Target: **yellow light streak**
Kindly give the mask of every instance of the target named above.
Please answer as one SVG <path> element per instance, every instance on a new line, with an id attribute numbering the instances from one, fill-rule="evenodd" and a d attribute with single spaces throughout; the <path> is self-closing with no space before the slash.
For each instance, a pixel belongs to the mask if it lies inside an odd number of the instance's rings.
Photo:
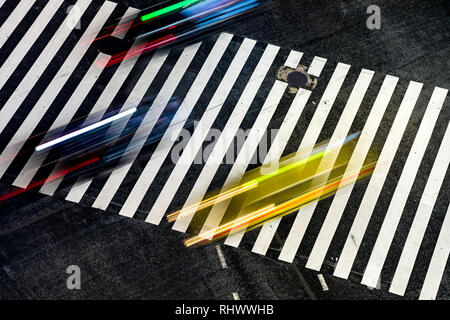
<path id="1" fill-rule="evenodd" d="M 209 242 L 212 240 L 218 240 L 226 236 L 231 233 L 235 233 L 245 229 L 251 230 L 254 227 L 280 216 L 286 215 L 297 210 L 301 207 L 315 201 L 322 199 L 335 193 L 338 188 L 343 187 L 355 181 L 354 179 L 359 180 L 371 174 L 375 167 L 376 162 L 374 162 L 363 167 L 360 171 L 353 174 L 339 177 L 331 180 L 323 186 L 319 186 L 290 200 L 281 203 L 277 205 L 273 203 L 258 210 L 252 212 L 223 225 L 188 239 L 184 242 L 186 246 L 191 246 L 202 243 Z"/>

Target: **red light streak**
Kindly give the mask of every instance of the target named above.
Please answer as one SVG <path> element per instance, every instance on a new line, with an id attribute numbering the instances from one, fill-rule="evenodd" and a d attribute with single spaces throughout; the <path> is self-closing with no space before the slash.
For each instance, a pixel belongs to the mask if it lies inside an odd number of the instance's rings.
<path id="1" fill-rule="evenodd" d="M 143 44 L 128 51 L 123 52 L 106 59 L 100 60 L 96 62 L 99 67 L 107 67 L 132 58 L 148 51 L 159 47 L 170 42 L 174 41 L 178 38 L 172 34 L 165 36 L 156 40 Z"/>
<path id="2" fill-rule="evenodd" d="M 122 25 L 117 26 L 113 32 L 104 35 L 94 39 L 93 41 L 97 41 L 107 37 L 112 36 L 121 32 L 130 30 L 130 29 L 143 23 L 144 22 L 140 22 L 135 24 L 131 26 L 128 26 L 134 21 L 131 21 Z M 111 28 L 115 28 L 113 27 L 108 27 Z"/>
<path id="3" fill-rule="evenodd" d="M 47 182 L 50 182 L 56 179 L 69 173 L 77 170 L 88 165 L 100 160 L 100 158 L 96 157 L 91 159 L 90 159 L 83 162 L 75 166 L 61 171 L 52 175 L 47 178 L 31 183 L 28 187 L 24 188 L 25 189 L 20 188 L 0 196 L 0 202 L 6 200 L 15 196 L 23 193 L 27 191 L 35 188 L 42 185 Z"/>

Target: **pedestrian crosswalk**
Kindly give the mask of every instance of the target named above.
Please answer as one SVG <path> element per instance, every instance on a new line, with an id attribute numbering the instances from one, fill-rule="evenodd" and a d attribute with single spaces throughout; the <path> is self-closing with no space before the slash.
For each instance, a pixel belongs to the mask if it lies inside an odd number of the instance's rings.
<path id="1" fill-rule="evenodd" d="M 105 67 L 97 63 L 111 57 L 90 47 L 94 36 L 111 20 L 136 13 L 138 9 L 124 9 L 111 1 L 77 0 L 77 10 L 68 10 L 68 4 L 61 0 L 48 0 L 27 30 L 17 30 L 28 11 L 32 10 L 35 1 L 22 0 L 13 8 L 0 1 L 1 10 L 10 10 L 0 29 L 0 182 L 13 188 L 26 188 L 36 180 L 47 179 L 38 192 L 159 225 L 168 213 L 182 209 L 172 228 L 181 232 L 204 232 L 218 226 L 230 202 L 224 201 L 214 205 L 206 218 L 182 214 L 203 199 L 209 191 L 236 186 L 247 170 L 255 166 L 252 159 L 264 164 L 298 150 L 308 154 L 316 143 L 329 139 L 332 146 L 353 132 L 361 132 L 345 174 L 349 175 L 362 168 L 371 149 L 380 155 L 373 175 L 359 183 L 338 189 L 333 197 L 301 208 L 296 213 L 270 221 L 257 230 L 228 235 L 225 245 L 243 248 L 287 262 L 306 256 L 305 268 L 325 272 L 330 271 L 337 277 L 348 279 L 352 273 L 362 274 L 361 284 L 375 288 L 381 279 L 395 295 L 408 295 L 408 288 L 422 286 L 415 298 L 434 299 L 448 293 L 449 288 L 442 284 L 449 274 L 449 212 L 450 111 L 447 89 L 411 81 L 292 50 L 225 33 L 181 49 L 162 51 L 125 60 L 117 66 Z M 80 176 L 76 182 L 62 175 L 52 179 L 63 163 L 49 164 L 46 159 L 52 150 L 37 154 L 30 147 L 30 138 L 41 132 L 57 130 L 60 134 L 73 130 L 68 123 L 85 115 L 85 124 L 97 122 L 111 111 L 121 112 L 136 107 L 150 107 L 128 146 L 131 155 L 110 172 L 87 179 Z M 275 78 L 280 66 L 296 67 L 299 63 L 308 67 L 308 74 L 319 78 L 315 90 L 300 89 L 294 95 L 287 91 L 288 84 Z M 181 101 L 157 145 L 149 149 L 145 144 L 153 129 L 146 120 L 162 118 L 168 112 L 167 106 L 174 96 Z M 321 167 L 336 162 L 340 150 L 335 148 L 322 159 Z M 123 131 L 127 121 L 111 125 L 110 131 Z M 39 43 L 40 34 L 51 31 L 48 44 Z M 10 36 L 20 39 L 13 48 L 4 46 Z M 276 236 L 284 241 L 279 251 L 273 250 Z M 240 130 L 246 131 L 243 143 L 235 144 Z M 236 151 L 231 162 L 224 161 L 231 149 Z M 187 125 L 189 119 L 196 120 L 193 129 Z M 260 152 L 265 142 L 269 145 L 266 153 Z M 73 20 L 81 18 L 80 31 Z M 49 141 L 49 134 L 36 143 Z M 423 248 L 432 248 L 432 255 Z M 434 236 L 432 228 L 440 231 Z"/>
<path id="2" fill-rule="evenodd" d="M 36 2 L 33 0 L 28 1 L 20 1 L 14 11 L 10 14 L 5 22 L 0 29 L 0 46 L 3 46 L 17 26 L 23 19 L 27 13 L 33 6 Z M 2 6 L 3 7 L 5 1 L 3 1 Z"/>
<path id="3" fill-rule="evenodd" d="M 448 126 L 441 146 L 436 157 L 420 201 L 404 247 L 390 288 L 391 292 L 402 295 L 405 291 L 424 235 L 433 210 L 433 205 L 436 200 L 450 162 L 450 127 Z"/>
<path id="4" fill-rule="evenodd" d="M 406 127 L 406 123 L 420 92 L 421 84 L 414 83 L 412 82 L 409 87 L 402 104 L 399 111 L 405 111 L 398 114 L 398 121 L 394 121 L 393 129 L 386 142 L 380 158 L 381 164 L 375 172 L 361 205 L 359 211 L 360 215 L 355 218 L 353 235 L 364 233 L 373 208 L 376 204 L 377 196 L 380 193 L 383 181 L 388 173 L 388 166 L 392 161 L 394 149 L 398 145 L 402 135 L 401 129 Z M 393 235 L 391 230 L 390 236 L 387 232 L 385 236 L 383 226 L 390 228 L 397 226 L 395 220 L 390 219 L 390 212 L 396 212 L 397 217 L 403 209 L 403 206 L 395 210 L 388 210 L 380 232 L 381 237 L 377 239 L 378 245 L 376 242 L 368 267 L 372 275 L 371 281 L 364 277 L 363 282 L 369 285 L 373 285 L 378 279 L 382 265 L 382 260 L 378 265 L 378 271 L 374 270 L 376 256 L 382 254 L 390 244 L 388 239 L 392 238 Z M 435 108 L 431 104 L 434 100 L 430 100 L 430 104 L 427 109 L 426 114 L 422 120 L 421 126 L 418 133 L 417 138 L 426 140 L 425 141 L 417 140 L 410 151 L 411 159 L 416 159 L 416 162 L 420 162 L 420 153 L 424 153 L 428 141 L 427 137 L 431 137 L 431 131 L 434 126 L 432 121 L 437 119 L 437 113 L 439 109 Z M 404 184 L 401 178 L 394 193 L 394 199 L 391 202 L 391 208 L 407 201 L 395 198 L 396 194 L 400 196 L 400 191 Z M 414 169 L 410 168 L 405 164 L 402 175 L 402 177 L 410 177 L 408 185 L 412 186 Z M 436 105 L 442 105 L 444 96 L 442 95 L 443 91 L 437 89 L 435 93 L 441 92 L 440 100 Z M 348 262 L 354 260 L 355 253 L 349 253 L 349 257 Z M 425 116 L 432 113 L 434 110 L 433 119 L 428 120 Z M 403 190 L 403 199 L 409 192 L 409 190 Z M 394 146 L 391 146 L 391 140 L 397 140 Z M 336 276 L 341 269 L 336 268 Z M 415 146 L 422 149 L 423 151 L 416 150 Z M 411 110 L 403 110 L 402 106 Z M 412 98 L 409 94 L 413 95 Z M 435 94 L 431 99 L 436 96 Z"/>

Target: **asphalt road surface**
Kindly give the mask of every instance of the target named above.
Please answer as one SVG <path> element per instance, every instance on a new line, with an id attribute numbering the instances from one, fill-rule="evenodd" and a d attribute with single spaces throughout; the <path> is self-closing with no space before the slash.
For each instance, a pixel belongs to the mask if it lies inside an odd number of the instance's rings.
<path id="1" fill-rule="evenodd" d="M 381 29 L 369 29 L 366 24 L 371 1 L 304 1 L 284 0 L 269 12 L 188 47 L 140 57 L 109 69 L 96 68 L 93 62 L 106 57 L 93 48 L 77 44 L 84 34 L 91 34 L 109 20 L 157 2 L 152 1 L 96 1 L 98 0 L 0 1 L 0 68 L 1 189 L 8 192 L 51 175 L 51 167 L 31 173 L 26 170 L 33 153 L 14 158 L 15 152 L 28 146 L 26 138 L 97 110 L 135 103 L 151 104 L 155 117 L 160 115 L 171 96 L 185 98 L 188 114 L 200 123 L 230 134 L 242 129 L 278 129 L 277 138 L 285 142 L 284 155 L 327 139 L 338 139 L 350 132 L 362 131 L 357 157 L 351 161 L 352 168 L 360 168 L 369 149 L 378 151 L 383 164 L 370 178 L 285 218 L 265 228 L 252 230 L 241 239 L 230 239 L 199 248 L 184 248 L 183 241 L 194 227 L 180 221 L 175 230 L 162 217 L 240 176 L 239 166 L 231 164 L 193 164 L 186 167 L 172 162 L 166 145 L 176 144 L 167 136 L 161 146 L 141 149 L 134 163 L 87 182 L 59 179 L 0 203 L 0 298 L 8 299 L 258 299 L 450 299 L 448 251 L 450 231 L 449 212 L 450 103 L 447 90 L 450 86 L 450 10 L 445 1 L 376 2 L 381 11 Z M 308 72 L 318 78 L 318 87 L 295 94 L 286 91 L 287 84 L 275 79 L 279 66 L 300 63 L 310 68 Z M 74 265 L 81 269 L 81 290 L 67 289 L 68 267 Z M 247 143 L 237 148 L 235 157 L 253 169 L 243 151 L 256 152 L 256 144 Z M 232 141 L 225 135 L 219 137 L 212 154 L 222 160 L 224 151 L 216 145 L 230 145 Z M 73 3 L 82 12 L 80 23 L 67 13 Z M 255 130 L 249 133 L 257 142 L 264 138 Z M 185 128 L 195 136 L 198 128 Z"/>

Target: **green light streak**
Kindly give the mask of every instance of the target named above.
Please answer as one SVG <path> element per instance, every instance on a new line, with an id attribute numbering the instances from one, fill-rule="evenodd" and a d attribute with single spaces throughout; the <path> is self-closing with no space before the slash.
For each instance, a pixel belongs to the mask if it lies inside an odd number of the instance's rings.
<path id="1" fill-rule="evenodd" d="M 143 16 L 140 18 L 142 22 L 143 21 L 149 20 L 153 18 L 170 12 L 181 8 L 188 5 L 201 1 L 202 0 L 185 0 L 178 3 L 169 6 L 158 10 Z"/>
<path id="2" fill-rule="evenodd" d="M 322 157 L 329 151 L 325 150 L 323 151 L 315 154 L 307 158 L 306 158 L 285 166 L 271 173 L 264 175 L 252 180 L 245 184 L 244 183 L 244 187 L 247 184 L 256 183 L 254 182 L 260 183 L 274 176 L 274 175 L 278 175 L 286 172 L 300 166 L 313 161 Z"/>

